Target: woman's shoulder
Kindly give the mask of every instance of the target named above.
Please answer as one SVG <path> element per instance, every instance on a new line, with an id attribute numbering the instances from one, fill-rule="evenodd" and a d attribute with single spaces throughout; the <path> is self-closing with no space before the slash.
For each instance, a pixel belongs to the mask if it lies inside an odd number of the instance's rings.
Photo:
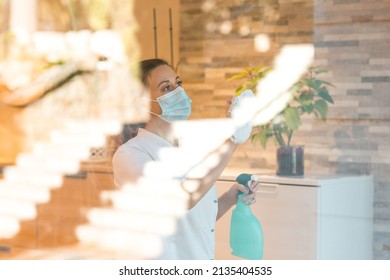
<path id="1" fill-rule="evenodd" d="M 130 139 L 126 142 L 118 147 L 116 151 L 113 156 L 113 159 L 128 158 L 132 157 L 134 159 L 151 159 L 155 160 L 159 159 L 159 151 L 163 148 L 168 148 L 172 146 L 169 143 L 160 137 L 153 133 L 149 131 L 144 129 L 140 129 L 135 137 Z"/>
<path id="2" fill-rule="evenodd" d="M 141 144 L 141 140 L 140 142 L 137 136 L 135 137 L 130 139 L 126 142 L 119 146 L 115 154 L 118 153 L 125 153 L 130 152 L 136 150 L 140 150 L 142 146 Z"/>
<path id="3" fill-rule="evenodd" d="M 113 165 L 115 166 L 119 166 L 122 164 L 130 164 L 134 166 L 136 164 L 151 160 L 151 158 L 147 150 L 139 144 L 139 142 L 136 138 L 136 137 L 129 140 L 118 148 L 113 155 L 112 160 Z"/>
<path id="4" fill-rule="evenodd" d="M 127 155 L 132 154 L 130 155 L 142 153 L 148 154 L 152 152 L 156 147 L 155 141 L 152 133 L 140 128 L 138 131 L 137 135 L 130 139 L 126 141 L 126 142 L 119 146 L 114 155 L 121 155 L 119 154 Z"/>

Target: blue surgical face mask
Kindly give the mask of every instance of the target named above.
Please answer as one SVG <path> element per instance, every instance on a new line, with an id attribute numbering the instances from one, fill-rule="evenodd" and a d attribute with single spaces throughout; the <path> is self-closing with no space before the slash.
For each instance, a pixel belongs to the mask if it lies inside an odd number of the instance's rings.
<path id="1" fill-rule="evenodd" d="M 186 120 L 191 113 L 191 105 L 192 101 L 187 95 L 182 87 L 178 86 L 177 88 L 170 92 L 157 98 L 157 100 L 162 110 L 162 114 L 158 116 L 168 122 L 171 122 L 179 120 Z"/>

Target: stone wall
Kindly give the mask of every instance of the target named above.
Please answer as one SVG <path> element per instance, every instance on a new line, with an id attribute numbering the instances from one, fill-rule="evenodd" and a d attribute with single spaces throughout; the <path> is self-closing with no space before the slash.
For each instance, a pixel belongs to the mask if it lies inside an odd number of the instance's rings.
<path id="1" fill-rule="evenodd" d="M 375 180 L 374 207 L 374 258 L 379 259 L 390 259 L 390 173 L 390 114 L 390 1 L 350 0 L 337 0 L 329 1 L 315 0 L 314 11 L 314 40 L 316 48 L 316 61 L 324 65 L 330 70 L 327 77 L 336 87 L 334 91 L 335 105 L 330 112 L 327 129 L 323 131 L 329 136 L 329 142 L 310 146 L 309 159 L 314 165 L 327 167 L 331 173 L 373 174 Z M 309 143 L 313 142 L 310 135 L 319 134 L 318 127 L 314 126 L 312 130 L 302 131 L 302 137 Z M 316 160 L 318 154 L 322 159 L 321 163 Z"/>
<path id="2" fill-rule="evenodd" d="M 179 72 L 184 81 L 185 87 L 193 101 L 193 118 L 221 117 L 225 115 L 226 100 L 232 96 L 239 81 L 228 81 L 229 77 L 241 71 L 242 67 L 249 67 L 261 65 L 271 66 L 273 59 L 283 45 L 290 43 L 313 43 L 316 48 L 315 65 L 326 67 L 329 71 L 320 77 L 336 85 L 330 90 L 336 104 L 330 107 L 329 118 L 326 122 L 305 118 L 301 127 L 292 139 L 293 143 L 305 145 L 305 169 L 307 173 L 336 174 L 372 174 L 375 179 L 374 228 L 374 258 L 379 259 L 390 259 L 390 176 L 388 172 L 390 161 L 390 131 L 389 127 L 390 105 L 390 53 L 388 49 L 390 44 L 390 1 L 354 0 L 271 0 L 264 1 L 223 0 L 181 0 L 181 39 Z M 229 166 L 234 167 L 268 169 L 275 170 L 275 145 L 271 142 L 265 150 L 247 140 L 236 152 Z M 268 35 L 271 40 L 270 50 L 262 53 L 255 51 L 253 38 L 260 33 Z"/>

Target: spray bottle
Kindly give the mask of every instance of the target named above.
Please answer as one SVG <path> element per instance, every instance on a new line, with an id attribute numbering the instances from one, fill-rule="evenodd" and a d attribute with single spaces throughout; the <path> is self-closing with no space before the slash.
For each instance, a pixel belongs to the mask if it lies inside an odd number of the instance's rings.
<path id="1" fill-rule="evenodd" d="M 244 193 L 241 192 L 238 196 L 238 198 L 236 206 L 232 213 L 230 228 L 230 246 L 232 250 L 232 255 L 247 259 L 255 260 L 262 259 L 263 255 L 263 233 L 261 224 L 251 211 L 250 205 L 246 205 L 242 200 Z M 250 185 L 252 181 L 257 181 L 257 176 L 249 174 L 241 174 L 235 179 L 238 183 L 243 185 L 248 188 L 249 192 L 251 192 Z"/>

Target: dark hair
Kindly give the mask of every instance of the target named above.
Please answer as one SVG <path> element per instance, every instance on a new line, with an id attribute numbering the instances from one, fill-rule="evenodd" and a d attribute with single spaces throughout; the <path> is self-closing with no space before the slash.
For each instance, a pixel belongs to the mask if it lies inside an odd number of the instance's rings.
<path id="1" fill-rule="evenodd" d="M 141 79 L 142 83 L 146 86 L 148 86 L 149 81 L 148 81 L 150 74 L 150 72 L 159 66 L 164 65 L 170 66 L 171 67 L 165 60 L 157 58 L 152 58 L 154 59 L 150 59 L 142 60 L 140 63 L 140 71 Z"/>

